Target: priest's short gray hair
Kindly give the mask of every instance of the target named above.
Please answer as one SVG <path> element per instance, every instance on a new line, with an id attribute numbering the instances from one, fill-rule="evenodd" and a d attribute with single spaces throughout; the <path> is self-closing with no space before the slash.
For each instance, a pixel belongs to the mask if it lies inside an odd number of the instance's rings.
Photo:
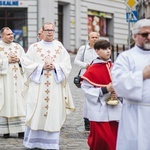
<path id="1" fill-rule="evenodd" d="M 132 30 L 132 34 L 134 35 L 138 33 L 139 33 L 140 29 L 144 27 L 150 27 L 150 19 L 141 19 L 137 21 L 134 25 L 133 29 Z"/>
<path id="2" fill-rule="evenodd" d="M 150 27 L 150 19 L 141 19 L 137 21 L 134 25 L 133 30 L 132 28 L 132 33 L 133 35 L 138 34 L 141 28 L 146 27 Z"/>

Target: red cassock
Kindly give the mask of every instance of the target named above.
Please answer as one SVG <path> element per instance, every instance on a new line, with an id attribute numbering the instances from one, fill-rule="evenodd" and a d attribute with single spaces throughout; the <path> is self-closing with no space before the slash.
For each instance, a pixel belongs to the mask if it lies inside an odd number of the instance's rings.
<path id="1" fill-rule="evenodd" d="M 116 143 L 118 126 L 118 122 L 116 121 L 100 122 L 90 121 L 90 133 L 88 139 L 88 144 L 90 148 L 90 150 L 116 150 Z M 106 62 L 108 63 L 102 63 L 92 64 L 84 74 L 81 78 L 85 80 L 96 87 L 104 87 L 108 85 L 111 81 L 110 68 L 112 67 L 112 63 L 110 62 Z"/>
<path id="2" fill-rule="evenodd" d="M 117 134 L 118 126 L 118 122 L 114 121 L 106 122 L 98 122 L 90 121 L 90 133 L 88 137 L 88 144 L 90 148 L 90 150 L 116 150 L 116 144 Z"/>

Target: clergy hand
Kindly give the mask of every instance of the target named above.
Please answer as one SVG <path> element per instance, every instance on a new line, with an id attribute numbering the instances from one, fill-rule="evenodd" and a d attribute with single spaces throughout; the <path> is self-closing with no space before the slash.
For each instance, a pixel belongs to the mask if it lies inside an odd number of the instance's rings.
<path id="1" fill-rule="evenodd" d="M 8 57 L 9 64 L 10 63 L 15 63 L 19 61 L 19 58 L 17 57 L 18 56 L 13 53 L 10 53 Z"/>
<path id="2" fill-rule="evenodd" d="M 55 66 L 54 65 L 50 63 L 51 64 L 45 63 L 43 67 L 44 70 L 54 70 L 55 68 Z"/>
<path id="3" fill-rule="evenodd" d="M 112 83 L 109 83 L 106 88 L 107 88 L 107 91 L 112 92 L 114 91 L 114 89 L 112 85 Z"/>
<path id="4" fill-rule="evenodd" d="M 117 96 L 115 92 L 111 92 L 111 98 L 112 100 L 116 100 L 117 98 Z"/>
<path id="5" fill-rule="evenodd" d="M 88 69 L 90 65 L 88 63 L 85 68 Z"/>
<path id="6" fill-rule="evenodd" d="M 149 65 L 145 67 L 143 71 L 143 78 L 144 80 L 150 78 L 150 65 Z"/>

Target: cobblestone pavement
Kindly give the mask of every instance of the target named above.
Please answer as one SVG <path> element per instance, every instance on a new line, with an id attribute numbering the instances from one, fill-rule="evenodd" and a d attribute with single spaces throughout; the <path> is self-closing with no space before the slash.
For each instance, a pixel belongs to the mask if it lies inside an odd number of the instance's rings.
<path id="1" fill-rule="evenodd" d="M 73 61 L 75 56 L 74 54 L 70 54 L 72 62 L 72 68 L 73 68 L 69 78 L 69 81 L 73 97 L 76 109 L 76 111 L 68 115 L 66 121 L 61 130 L 60 145 L 60 150 L 88 150 L 87 140 L 88 132 L 84 131 L 83 120 L 82 116 L 83 104 L 84 98 L 82 90 L 76 87 L 73 83 L 73 79 L 75 75 L 77 75 L 79 69 L 77 65 L 74 65 Z M 26 150 L 26 148 L 24 148 L 23 143 L 22 145 L 23 140 L 17 138 L 17 133 L 15 136 L 15 134 L 10 137 L 12 138 L 6 139 L 2 138 L 2 135 L 0 135 L 0 150 Z"/>

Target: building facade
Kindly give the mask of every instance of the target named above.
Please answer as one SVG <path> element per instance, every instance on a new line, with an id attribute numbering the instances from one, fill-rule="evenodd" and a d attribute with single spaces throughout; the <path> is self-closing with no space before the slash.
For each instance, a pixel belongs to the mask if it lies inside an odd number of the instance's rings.
<path id="1" fill-rule="evenodd" d="M 126 5 L 121 1 L 105 0 L 103 1 L 97 0 L 40 0 L 0 0 L 0 29 L 5 26 L 9 26 L 13 31 L 15 35 L 15 40 L 21 44 L 26 50 L 29 45 L 37 41 L 37 35 L 38 29 L 42 26 L 44 22 L 52 22 L 55 26 L 55 38 L 59 40 L 63 43 L 67 50 L 73 51 L 79 48 L 83 44 L 87 42 L 88 36 L 87 36 L 90 31 L 95 31 L 100 33 L 101 38 L 108 39 L 114 46 L 115 44 L 122 45 L 127 45 L 128 41 L 128 24 L 126 21 Z"/>
<path id="2" fill-rule="evenodd" d="M 138 4 L 137 4 L 136 8 L 139 14 L 139 19 L 144 18 L 149 18 L 150 20 L 150 0 L 138 0 Z"/>

